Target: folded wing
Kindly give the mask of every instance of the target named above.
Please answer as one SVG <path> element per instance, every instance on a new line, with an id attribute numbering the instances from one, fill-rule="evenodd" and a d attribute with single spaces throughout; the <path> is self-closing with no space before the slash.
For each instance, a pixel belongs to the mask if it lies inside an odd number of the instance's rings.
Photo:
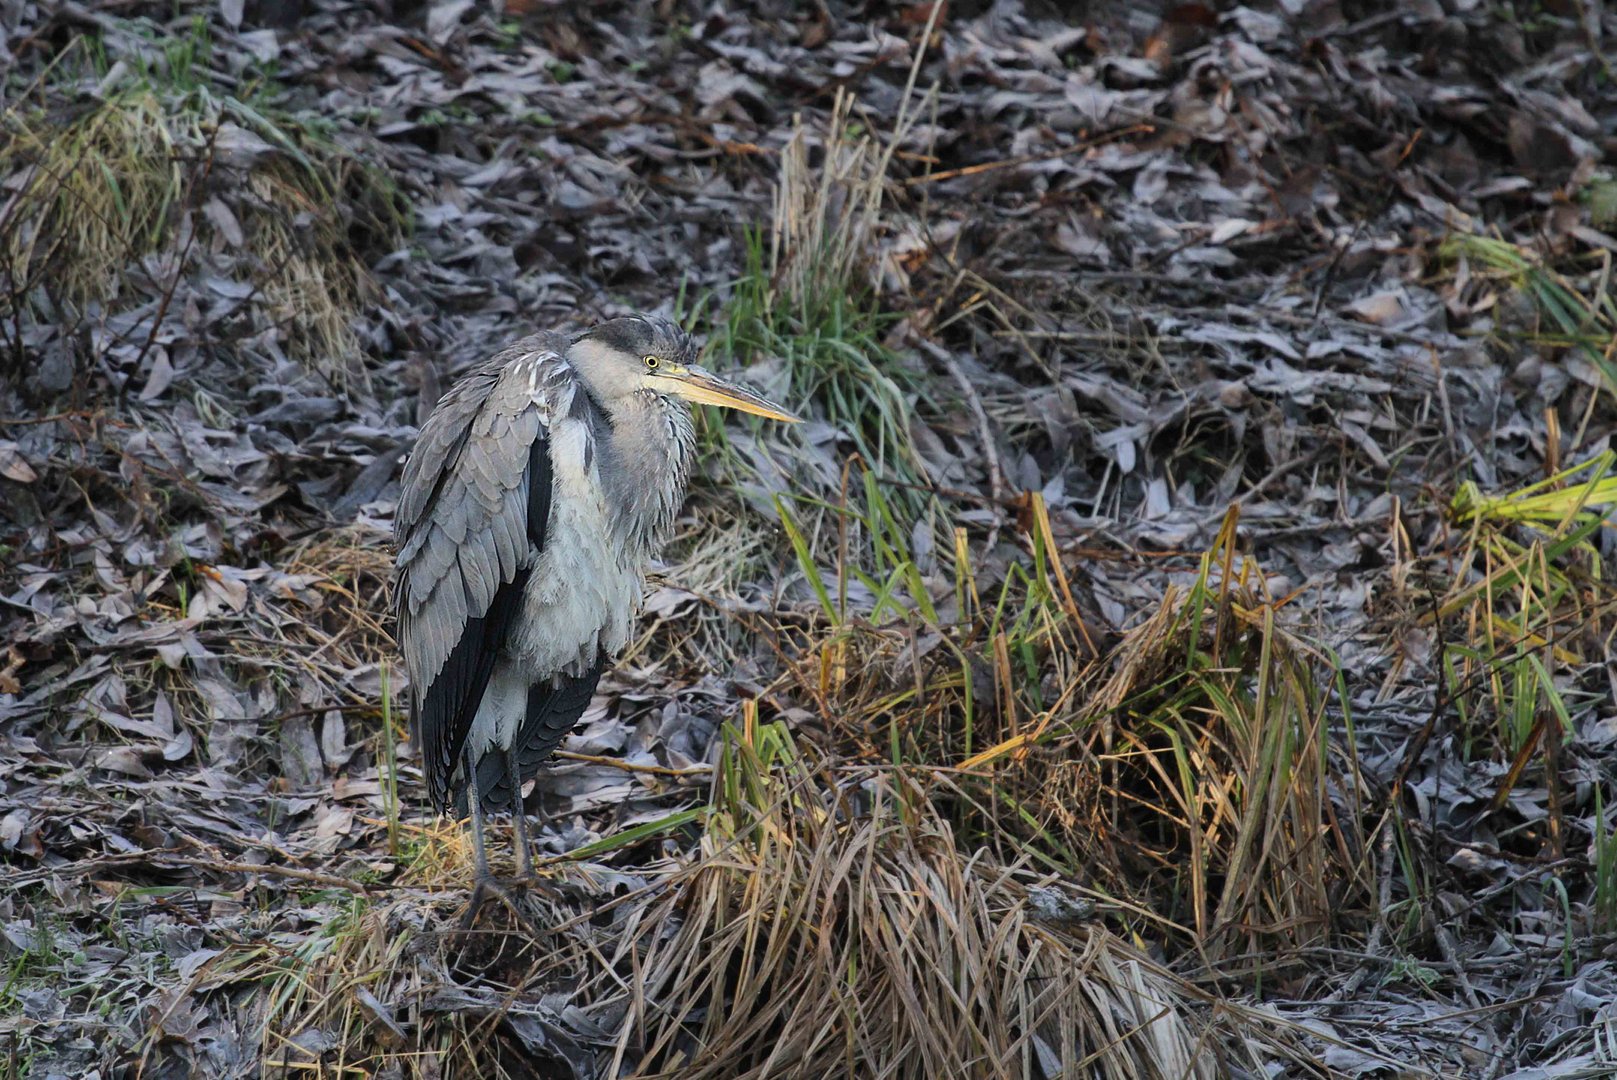
<path id="1" fill-rule="evenodd" d="M 456 767 L 496 663 L 514 631 L 528 577 L 545 544 L 553 487 L 549 437 L 558 377 L 568 375 L 564 360 L 536 339 L 526 339 L 492 358 L 448 391 L 425 425 L 403 473 L 403 488 L 395 520 L 397 583 L 396 609 L 399 641 L 410 675 L 418 740 L 431 799 L 441 810 L 455 803 Z"/>

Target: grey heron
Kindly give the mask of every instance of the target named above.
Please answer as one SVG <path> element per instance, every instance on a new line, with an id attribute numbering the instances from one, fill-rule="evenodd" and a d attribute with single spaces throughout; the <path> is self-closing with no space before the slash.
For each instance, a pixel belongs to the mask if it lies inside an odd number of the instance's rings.
<path id="1" fill-rule="evenodd" d="M 587 708 L 605 665 L 625 647 L 642 600 L 646 564 L 667 538 L 684 498 L 696 436 L 687 402 L 717 405 L 791 423 L 797 418 L 750 390 L 696 366 L 693 340 L 669 319 L 638 315 L 603 322 L 573 337 L 549 332 L 519 340 L 472 370 L 436 403 L 405 466 L 395 519 L 397 635 L 409 675 L 416 737 L 431 801 L 437 809 L 471 816 L 477 881 L 464 921 L 469 925 L 486 895 L 503 892 L 488 870 L 483 815 L 510 809 L 520 878 L 533 875 L 521 791 Z"/>

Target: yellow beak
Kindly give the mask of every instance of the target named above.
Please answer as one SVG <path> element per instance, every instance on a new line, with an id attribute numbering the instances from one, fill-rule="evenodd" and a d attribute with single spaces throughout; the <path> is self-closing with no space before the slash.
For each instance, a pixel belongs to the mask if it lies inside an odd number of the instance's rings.
<path id="1" fill-rule="evenodd" d="M 736 383 L 723 379 L 701 367 L 689 366 L 660 372 L 668 381 L 667 392 L 691 402 L 729 408 L 775 420 L 791 423 L 801 422 L 799 418 L 750 390 Z"/>

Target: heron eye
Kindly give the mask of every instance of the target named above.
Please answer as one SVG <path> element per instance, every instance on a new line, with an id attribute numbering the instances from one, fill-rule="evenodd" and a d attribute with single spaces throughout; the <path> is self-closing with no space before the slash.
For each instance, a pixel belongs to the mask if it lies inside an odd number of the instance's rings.
<path id="1" fill-rule="evenodd" d="M 647 355 L 643 358 L 643 362 L 648 370 L 654 370 L 659 367 L 660 362 L 659 357 Z"/>

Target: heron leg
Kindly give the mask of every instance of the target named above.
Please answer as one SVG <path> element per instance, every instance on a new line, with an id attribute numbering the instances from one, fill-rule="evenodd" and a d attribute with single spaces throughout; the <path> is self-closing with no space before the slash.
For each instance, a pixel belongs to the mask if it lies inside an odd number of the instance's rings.
<path id="1" fill-rule="evenodd" d="M 480 794 L 477 784 L 477 772 L 475 759 L 468 739 L 465 755 L 464 765 L 467 781 L 468 802 L 471 815 L 476 877 L 479 882 L 492 877 L 488 866 L 484 832 L 484 825 Z"/>
<path id="2" fill-rule="evenodd" d="M 484 823 L 481 795 L 477 788 L 475 762 L 469 747 L 465 759 L 468 801 L 471 813 L 476 871 L 474 886 L 460 921 L 460 929 L 464 932 L 472 928 L 483 905 L 491 896 L 499 898 L 529 935 L 536 938 L 542 936 L 540 929 L 533 923 L 514 900 L 507 888 L 496 879 L 489 869 L 483 832 Z M 525 838 L 521 851 L 526 852 Z"/>
<path id="3" fill-rule="evenodd" d="M 490 896 L 497 896 L 515 911 L 516 910 L 505 890 L 494 878 L 488 866 L 484 830 L 484 824 L 480 793 L 477 787 L 475 758 L 468 739 L 463 766 L 466 772 L 468 801 L 471 813 L 475 866 L 474 886 L 461 922 L 462 930 L 471 929 L 482 906 Z"/>
<path id="4" fill-rule="evenodd" d="M 522 786 L 514 751 L 508 748 L 502 754 L 508 782 L 512 787 L 511 806 L 513 825 L 513 836 L 519 880 L 526 881 L 533 876 L 533 863 L 522 794 Z"/>

